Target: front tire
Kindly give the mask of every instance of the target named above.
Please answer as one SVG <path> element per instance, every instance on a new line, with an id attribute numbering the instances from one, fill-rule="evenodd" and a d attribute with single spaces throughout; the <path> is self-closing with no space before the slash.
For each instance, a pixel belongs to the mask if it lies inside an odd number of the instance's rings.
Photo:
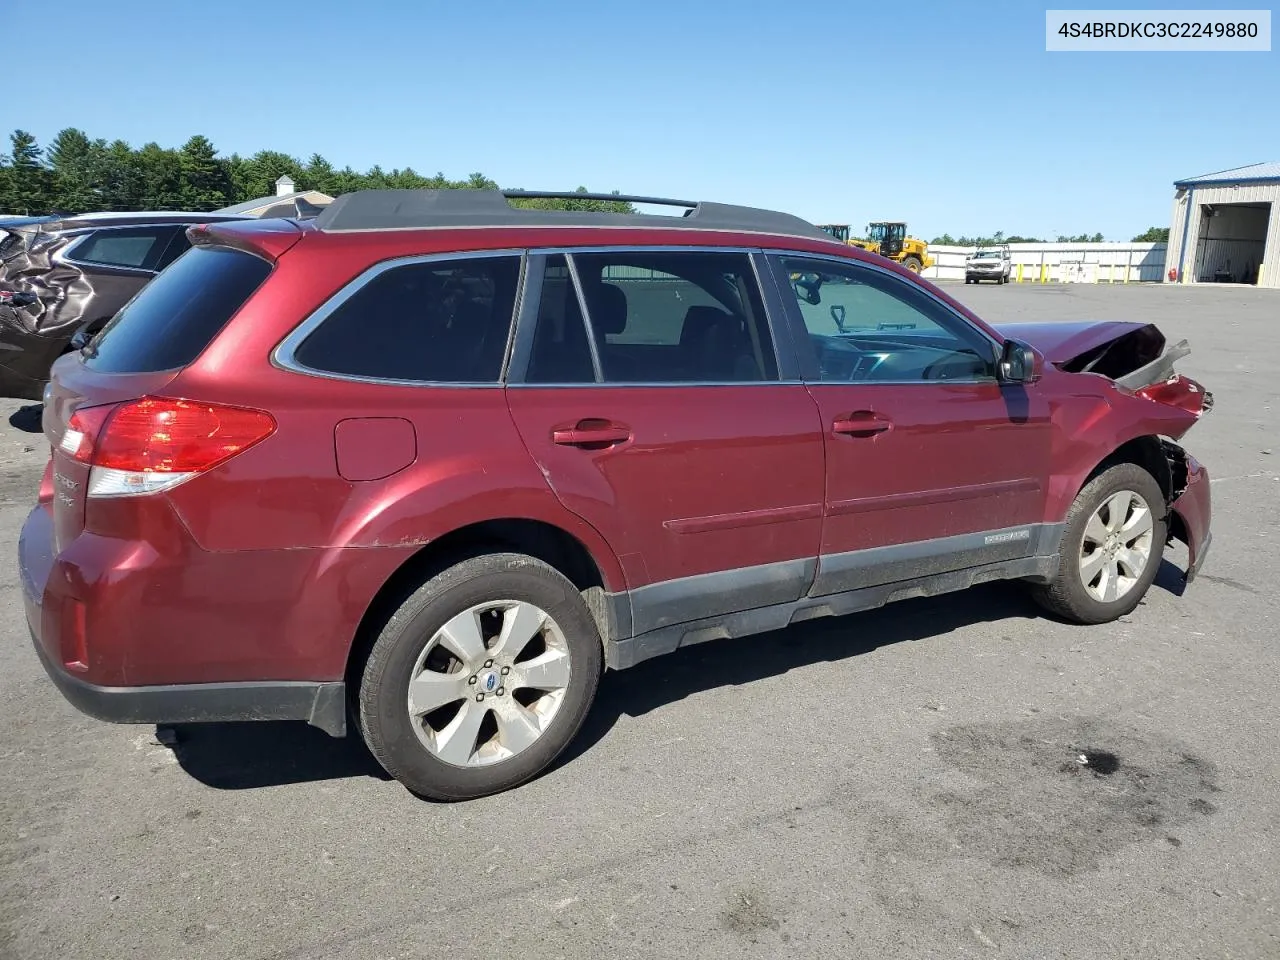
<path id="1" fill-rule="evenodd" d="M 921 260 L 914 256 L 908 256 L 902 261 L 902 265 L 911 272 L 917 274 L 921 273 L 923 268 Z"/>
<path id="2" fill-rule="evenodd" d="M 1110 467 L 1086 484 L 1072 504 L 1059 547 L 1059 570 L 1051 582 L 1033 589 L 1033 597 L 1047 610 L 1067 620 L 1082 624 L 1098 624 L 1112 621 L 1133 611 L 1145 596 L 1161 564 L 1167 533 L 1163 492 L 1151 474 L 1137 464 L 1123 463 Z"/>
<path id="3" fill-rule="evenodd" d="M 465 800 L 505 790 L 529 780 L 546 770 L 577 734 L 594 699 L 602 668 L 602 644 L 596 624 L 580 593 L 568 579 L 544 562 L 519 554 L 497 552 L 462 561 L 427 581 L 393 613 L 374 643 L 363 671 L 358 697 L 361 730 L 372 754 L 392 776 L 418 796 L 447 801 Z"/>

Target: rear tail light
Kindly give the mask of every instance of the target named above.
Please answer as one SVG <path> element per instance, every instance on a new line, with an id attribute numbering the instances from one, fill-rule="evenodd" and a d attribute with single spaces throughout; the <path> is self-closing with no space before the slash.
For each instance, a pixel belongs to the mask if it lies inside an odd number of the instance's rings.
<path id="1" fill-rule="evenodd" d="M 277 426 L 273 418 L 263 411 L 185 400 L 148 397 L 114 405 L 78 409 L 71 418 L 60 444 L 62 451 L 92 468 L 87 492 L 90 497 L 116 497 L 151 493 L 167 489 L 224 462 L 270 436 Z"/>

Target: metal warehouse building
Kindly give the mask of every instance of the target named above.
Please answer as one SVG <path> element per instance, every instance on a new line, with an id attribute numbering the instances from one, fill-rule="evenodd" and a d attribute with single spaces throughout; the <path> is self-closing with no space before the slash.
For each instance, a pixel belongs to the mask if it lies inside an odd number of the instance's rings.
<path id="1" fill-rule="evenodd" d="M 1177 181 L 1165 269 L 1167 278 L 1186 283 L 1244 283 L 1280 289 L 1280 162 L 1267 162 Z"/>

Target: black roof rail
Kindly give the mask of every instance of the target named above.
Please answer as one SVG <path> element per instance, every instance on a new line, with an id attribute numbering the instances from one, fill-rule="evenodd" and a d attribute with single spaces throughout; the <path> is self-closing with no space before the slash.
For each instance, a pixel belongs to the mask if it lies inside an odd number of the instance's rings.
<path id="1" fill-rule="evenodd" d="M 390 190 L 364 190 L 340 195 L 311 221 L 324 232 L 381 231 L 451 227 L 600 226 L 714 230 L 777 234 L 803 237 L 833 242 L 830 236 L 811 223 L 793 215 L 762 209 L 701 201 L 689 201 L 611 194 L 463 189 L 398 189 Z M 509 198 L 567 199 L 615 201 L 687 208 L 681 217 L 649 214 L 528 209 L 510 205 Z"/>
<path id="2" fill-rule="evenodd" d="M 638 204 L 685 207 L 691 209 L 697 206 L 699 202 L 664 198 L 643 196 L 567 191 L 501 190 L 505 198 L 548 199 L 566 199 L 619 202 Z"/>

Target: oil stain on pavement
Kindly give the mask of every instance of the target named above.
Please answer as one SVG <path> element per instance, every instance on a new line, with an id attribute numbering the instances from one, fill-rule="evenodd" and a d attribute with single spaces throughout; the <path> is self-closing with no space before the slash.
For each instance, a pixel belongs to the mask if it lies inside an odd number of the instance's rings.
<path id="1" fill-rule="evenodd" d="M 1213 798 L 1220 793 L 1215 766 L 1180 743 L 1150 731 L 1139 731 L 1098 719 L 1066 718 L 1054 720 L 953 726 L 932 735 L 932 747 L 941 761 L 970 780 L 964 787 L 952 776 L 952 787 L 926 796 L 925 803 L 940 814 L 942 837 L 929 838 L 921 824 L 904 825 L 891 842 L 904 856 L 936 856 L 941 848 L 953 856 L 985 860 L 998 867 L 1029 869 L 1051 877 L 1067 877 L 1094 870 L 1123 846 L 1148 841 L 1164 842 L 1181 828 L 1217 811 Z"/>

